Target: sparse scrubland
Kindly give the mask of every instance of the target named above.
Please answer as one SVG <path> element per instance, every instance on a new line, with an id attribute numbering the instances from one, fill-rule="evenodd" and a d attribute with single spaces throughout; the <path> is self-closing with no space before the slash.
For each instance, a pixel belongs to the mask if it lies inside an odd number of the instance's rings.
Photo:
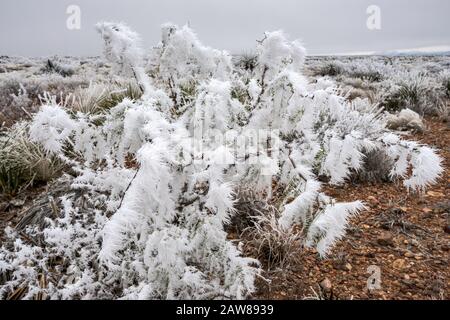
<path id="1" fill-rule="evenodd" d="M 307 57 L 303 46 L 279 31 L 264 34 L 253 52 L 238 56 L 203 45 L 190 28 L 167 24 L 162 27 L 162 41 L 149 50 L 142 49 L 139 36 L 124 24 L 100 23 L 96 26 L 104 43 L 104 57 L 31 59 L 0 57 L 0 223 L 0 299 L 168 299 L 331 298 L 340 293 L 343 298 L 392 298 L 391 292 L 351 292 L 317 274 L 331 264 L 349 274 L 353 267 L 347 260 L 363 237 L 377 237 L 376 227 L 401 225 L 407 234 L 414 228 L 399 216 L 421 210 L 404 204 L 379 207 L 391 195 L 418 200 L 430 192 L 447 201 L 436 215 L 444 221 L 448 214 L 448 188 L 440 194 L 427 188 L 449 184 L 442 179 L 449 161 L 434 146 L 428 123 L 442 131 L 443 147 L 448 136 L 450 57 Z M 449 294 L 444 284 L 437 292 L 421 293 L 420 298 L 442 298 Z M 448 241 L 447 231 L 441 231 L 442 242 Z M 400 239 L 384 237 L 393 246 Z M 440 276 L 449 279 L 445 266 Z M 368 227 L 360 229 L 361 216 Z M 291 291 L 293 280 L 300 291 Z M 370 220 L 384 218 L 371 226 Z M 363 276 L 358 286 L 367 285 Z M 423 135 L 426 141 L 415 141 Z"/>

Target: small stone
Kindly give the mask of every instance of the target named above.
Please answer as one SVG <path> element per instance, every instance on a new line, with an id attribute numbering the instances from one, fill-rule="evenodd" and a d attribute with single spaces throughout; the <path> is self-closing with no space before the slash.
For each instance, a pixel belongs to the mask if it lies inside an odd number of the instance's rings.
<path id="1" fill-rule="evenodd" d="M 406 264 L 404 259 L 396 259 L 393 263 L 393 268 L 396 269 L 400 270 L 404 268 Z"/>
<path id="2" fill-rule="evenodd" d="M 394 243 L 392 234 L 389 232 L 384 232 L 377 238 L 377 242 L 379 245 L 388 246 L 394 246 Z"/>
<path id="3" fill-rule="evenodd" d="M 324 292 L 328 293 L 331 292 L 332 286 L 331 281 L 327 278 L 323 279 L 320 283 L 320 286 Z"/>
<path id="4" fill-rule="evenodd" d="M 429 208 L 426 207 L 422 209 L 422 212 L 427 213 L 431 213 L 433 210 Z"/>
<path id="5" fill-rule="evenodd" d="M 404 277 L 405 280 L 410 280 L 410 276 L 407 274 L 405 274 Z"/>
<path id="6" fill-rule="evenodd" d="M 404 254 L 405 257 L 410 258 L 414 257 L 414 254 L 412 252 L 408 251 Z"/>
<path id="7" fill-rule="evenodd" d="M 422 256 L 420 255 L 416 255 L 413 257 L 417 260 L 422 260 Z"/>

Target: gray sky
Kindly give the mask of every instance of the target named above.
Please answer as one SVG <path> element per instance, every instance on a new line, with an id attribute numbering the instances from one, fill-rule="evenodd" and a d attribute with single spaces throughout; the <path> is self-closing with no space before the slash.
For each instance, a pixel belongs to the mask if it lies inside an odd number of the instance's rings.
<path id="1" fill-rule="evenodd" d="M 381 51 L 431 46 L 450 45 L 450 0 L 445 0 L 181 0 L 0 0 L 0 55 L 45 56 L 56 54 L 65 55 L 97 55 L 101 53 L 101 41 L 93 26 L 97 22 L 102 20 L 123 21 L 140 33 L 147 48 L 160 41 L 160 24 L 168 21 L 182 25 L 189 21 L 204 44 L 237 53 L 251 50 L 265 31 L 283 29 L 293 38 L 301 39 L 310 54 L 339 53 L 357 51 Z M 66 26 L 67 17 L 66 10 L 69 5 L 78 5 L 81 10 L 81 30 L 69 30 Z M 366 26 L 367 15 L 366 10 L 369 5 L 378 5 L 381 10 L 381 30 L 369 30 Z"/>

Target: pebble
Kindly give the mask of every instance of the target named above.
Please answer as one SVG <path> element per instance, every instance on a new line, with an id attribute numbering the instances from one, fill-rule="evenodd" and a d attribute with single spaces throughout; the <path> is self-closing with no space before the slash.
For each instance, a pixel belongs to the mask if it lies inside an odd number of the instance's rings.
<path id="1" fill-rule="evenodd" d="M 327 278 L 323 279 L 320 283 L 320 287 L 324 290 L 323 291 L 328 293 L 329 292 L 330 292 L 332 288 L 332 284 L 330 280 Z"/>
<path id="2" fill-rule="evenodd" d="M 379 245 L 388 246 L 394 246 L 394 244 L 393 235 L 389 232 L 384 232 L 377 238 L 377 242 Z"/>
<path id="3" fill-rule="evenodd" d="M 393 268 L 397 269 L 401 269 L 405 268 L 405 266 L 406 264 L 404 259 L 398 259 L 393 262 Z"/>

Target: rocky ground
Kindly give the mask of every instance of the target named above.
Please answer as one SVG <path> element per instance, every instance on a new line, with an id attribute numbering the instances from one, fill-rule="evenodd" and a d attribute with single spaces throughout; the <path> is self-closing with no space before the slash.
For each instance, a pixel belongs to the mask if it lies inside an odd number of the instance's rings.
<path id="1" fill-rule="evenodd" d="M 323 260 L 318 258 L 316 253 L 310 250 L 299 252 L 297 258 L 293 257 L 289 267 L 264 273 L 268 281 L 259 280 L 259 288 L 256 298 L 269 299 L 448 299 L 450 295 L 450 278 L 449 261 L 450 239 L 449 221 L 450 205 L 450 125 L 436 119 L 426 119 L 427 129 L 423 134 L 411 136 L 416 140 L 435 146 L 444 159 L 445 173 L 439 183 L 430 188 L 423 194 L 408 193 L 400 183 L 385 183 L 348 185 L 344 187 L 325 187 L 327 194 L 341 201 L 364 200 L 368 209 L 352 220 L 350 228 L 345 239 L 336 246 L 329 258 Z M 377 281 L 372 282 L 377 275 L 379 269 L 379 289 L 376 288 Z M 368 281 L 374 284 L 368 290 Z"/>

